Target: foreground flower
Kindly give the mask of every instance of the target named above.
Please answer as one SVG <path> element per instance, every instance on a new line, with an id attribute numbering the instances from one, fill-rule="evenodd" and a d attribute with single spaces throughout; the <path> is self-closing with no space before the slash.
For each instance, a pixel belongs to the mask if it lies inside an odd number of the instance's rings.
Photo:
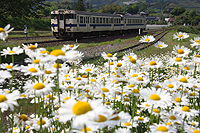
<path id="1" fill-rule="evenodd" d="M 12 31 L 14 28 L 8 29 L 10 28 L 10 24 L 7 24 L 4 28 L 0 28 L 0 40 L 1 38 L 4 42 L 8 36 L 8 33 Z"/>
<path id="2" fill-rule="evenodd" d="M 15 110 L 14 109 L 14 106 L 12 105 L 18 106 L 17 99 L 19 99 L 20 95 L 18 90 L 17 92 L 17 90 L 12 92 L 13 93 L 7 93 L 2 90 L 0 90 L 0 106 L 1 112 L 7 111 L 10 107 L 11 111 Z"/>
<path id="3" fill-rule="evenodd" d="M 153 45 L 156 47 L 162 49 L 168 47 L 168 45 L 161 41 L 159 41 Z"/>
<path id="4" fill-rule="evenodd" d="M 140 37 L 142 38 L 138 41 L 143 43 L 146 42 L 150 43 L 148 42 L 152 42 L 156 39 L 151 35 L 148 36 L 147 34 L 146 36 Z"/>
<path id="5" fill-rule="evenodd" d="M 39 131 L 40 129 L 40 125 L 44 131 L 45 128 L 47 128 L 51 126 L 51 120 L 46 117 L 42 117 L 44 118 L 36 118 L 32 120 L 33 122 L 32 127 L 31 125 L 31 129 L 36 129 L 34 130 Z"/>
<path id="6" fill-rule="evenodd" d="M 145 99 L 146 101 L 147 99 L 147 103 L 154 106 L 154 107 L 158 107 L 160 106 L 162 108 L 166 108 L 168 106 L 172 105 L 171 99 L 172 100 L 170 95 L 167 91 L 159 89 L 156 90 L 156 88 L 152 88 L 152 90 L 148 88 L 146 89 L 144 89 L 140 91 L 141 97 Z"/>
<path id="7" fill-rule="evenodd" d="M 7 71 L 2 71 L 1 69 L 0 74 L 0 83 L 1 83 L 7 78 L 11 78 L 12 77 L 10 73 Z"/>
<path id="8" fill-rule="evenodd" d="M 190 36 L 186 33 L 182 32 L 178 32 L 175 34 L 173 34 L 173 39 L 176 39 L 180 40 L 188 38 Z"/>
<path id="9" fill-rule="evenodd" d="M 152 133 L 164 133 L 162 132 L 169 133 L 173 133 L 171 132 L 175 133 L 177 130 L 171 126 L 170 125 L 160 124 L 155 124 L 151 126 L 150 125 L 150 129 Z"/>
<path id="10" fill-rule="evenodd" d="M 13 47 L 11 50 L 10 47 L 7 47 L 7 49 L 2 49 L 4 50 L 0 52 L 2 53 L 1 56 L 3 56 L 5 55 L 5 57 L 8 55 L 16 55 L 17 54 L 18 55 L 22 53 L 23 53 L 23 49 L 21 48 L 20 47 L 21 46 L 16 47 Z"/>

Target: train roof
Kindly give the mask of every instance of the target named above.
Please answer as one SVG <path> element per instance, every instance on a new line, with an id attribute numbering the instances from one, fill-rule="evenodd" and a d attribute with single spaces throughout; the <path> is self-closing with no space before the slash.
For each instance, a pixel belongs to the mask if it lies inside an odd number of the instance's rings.
<path id="1" fill-rule="evenodd" d="M 82 15 L 88 15 L 103 16 L 118 17 L 133 18 L 145 18 L 139 15 L 140 14 L 134 15 L 130 15 L 132 14 L 127 15 L 123 13 L 117 13 L 115 12 L 114 14 L 102 13 L 89 12 L 83 11 L 70 10 L 64 9 L 57 9 L 59 10 L 55 10 L 51 12 L 51 14 L 55 14 L 64 13 L 62 14 L 69 13 L 74 13 Z"/>

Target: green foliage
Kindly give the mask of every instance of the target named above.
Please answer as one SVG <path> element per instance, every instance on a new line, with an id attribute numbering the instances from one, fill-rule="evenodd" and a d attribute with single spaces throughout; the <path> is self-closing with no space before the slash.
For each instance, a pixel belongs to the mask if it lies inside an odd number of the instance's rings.
<path id="1" fill-rule="evenodd" d="M 175 7 L 170 13 L 173 15 L 177 16 L 185 12 L 187 10 L 183 7 Z"/>
<path id="2" fill-rule="evenodd" d="M 32 28 L 34 28 L 36 30 L 50 30 L 50 18 L 26 18 L 28 19 L 24 18 L 23 19 L 19 18 L 13 18 L 9 17 L 7 20 L 7 24 L 8 23 L 12 25 L 10 26 L 15 28 L 15 30 L 24 30 L 24 25 L 27 25 L 28 30 Z M 0 27 L 4 27 L 6 25 L 2 22 L 0 22 Z"/>
<path id="3" fill-rule="evenodd" d="M 0 8 L 0 12 L 1 16 L 0 18 L 0 22 L 7 23 L 9 15 L 10 16 L 14 18 L 18 18 L 31 17 L 39 17 L 38 12 L 38 10 L 43 9 L 45 4 L 44 3 L 45 0 L 1 0 L 0 4 L 2 8 Z"/>
<path id="4" fill-rule="evenodd" d="M 115 12 L 121 12 L 122 8 L 121 6 L 115 6 L 114 4 L 110 4 L 108 3 L 104 6 L 100 7 L 100 8 L 99 12 L 102 13 L 110 13 L 111 14 Z"/>
<path id="5" fill-rule="evenodd" d="M 74 10 L 83 11 L 85 11 L 85 3 L 84 5 L 83 0 L 78 0 L 78 1 L 75 6 Z"/>
<path id="6" fill-rule="evenodd" d="M 189 33 L 196 34 L 200 34 L 199 30 L 195 27 L 193 26 L 183 26 L 185 27 L 182 26 L 180 27 L 177 28 L 178 33 L 179 31 Z"/>

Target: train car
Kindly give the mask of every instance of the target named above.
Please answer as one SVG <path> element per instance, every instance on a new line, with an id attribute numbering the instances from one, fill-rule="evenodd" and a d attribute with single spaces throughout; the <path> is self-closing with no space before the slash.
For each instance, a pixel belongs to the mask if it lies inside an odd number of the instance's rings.
<path id="1" fill-rule="evenodd" d="M 57 38 L 67 39 L 68 38 L 80 38 L 84 36 L 101 35 L 107 35 L 115 33 L 119 33 L 117 34 L 128 32 L 134 32 L 139 30 L 139 28 L 142 32 L 146 27 L 146 21 L 145 17 L 129 15 L 116 14 L 98 13 L 79 11 L 63 9 L 58 9 L 60 10 L 55 10 L 51 12 L 51 28 L 54 36 Z"/>

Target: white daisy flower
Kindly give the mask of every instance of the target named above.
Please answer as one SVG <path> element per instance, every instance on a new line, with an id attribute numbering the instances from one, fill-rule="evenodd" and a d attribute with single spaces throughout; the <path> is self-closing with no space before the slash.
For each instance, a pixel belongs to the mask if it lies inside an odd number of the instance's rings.
<path id="1" fill-rule="evenodd" d="M 104 51 L 101 55 L 105 60 L 113 61 L 117 60 L 117 56 L 116 58 L 117 53 L 114 54 L 114 55 L 110 53 L 106 54 Z"/>
<path id="2" fill-rule="evenodd" d="M 162 132 L 169 133 L 176 132 L 177 130 L 173 127 L 169 125 L 163 124 L 155 124 L 155 122 L 153 126 L 152 124 L 150 127 L 151 132 L 154 133 L 164 133 Z"/>
<path id="3" fill-rule="evenodd" d="M 142 37 L 141 37 L 139 41 L 140 42 L 144 43 L 145 42 L 149 42 L 147 43 L 152 42 L 155 40 L 154 36 L 150 35 L 146 35 Z"/>
<path id="4" fill-rule="evenodd" d="M 199 111 L 195 110 L 196 109 L 191 109 L 191 108 L 187 106 L 183 106 L 183 107 L 178 106 L 176 107 L 175 107 L 174 111 L 179 115 L 183 118 L 182 119 L 186 117 L 186 119 L 190 119 L 197 115 L 198 115 Z"/>
<path id="5" fill-rule="evenodd" d="M 34 130 L 39 131 L 40 130 L 40 126 L 42 126 L 42 130 L 46 129 L 44 128 L 49 128 L 51 125 L 51 120 L 46 117 L 42 117 L 44 118 L 34 118 L 32 121 L 33 123 L 30 129 L 36 129 Z"/>
<path id="6" fill-rule="evenodd" d="M 170 106 L 172 105 L 170 93 L 167 92 L 167 91 L 159 89 L 153 88 L 152 89 L 152 90 L 148 88 L 147 89 L 143 89 L 140 91 L 141 97 L 145 99 L 146 101 L 147 99 L 148 104 L 155 106 L 153 107 L 158 107 L 160 106 L 162 108 L 167 108 L 165 107 Z"/>
<path id="7" fill-rule="evenodd" d="M 11 111 L 15 110 L 14 109 L 14 106 L 12 105 L 18 106 L 17 99 L 19 99 L 20 95 L 19 91 L 17 90 L 16 90 L 11 93 L 8 93 L 4 92 L 1 88 L 0 91 L 0 106 L 1 112 L 7 111 L 10 107 Z"/>
<path id="8" fill-rule="evenodd" d="M 17 54 L 18 55 L 22 53 L 23 53 L 23 49 L 21 48 L 20 47 L 21 46 L 16 47 L 13 47 L 11 50 L 10 47 L 7 47 L 7 49 L 2 49 L 4 50 L 0 52 L 2 53 L 1 56 L 3 56 L 5 55 L 5 57 L 8 55 L 16 55 Z"/>
<path id="9" fill-rule="evenodd" d="M 7 24 L 4 28 L 0 28 L 0 40 L 1 38 L 4 42 L 8 36 L 8 33 L 12 31 L 14 28 L 8 29 L 10 28 L 10 24 Z"/>
<path id="10" fill-rule="evenodd" d="M 188 38 L 189 36 L 187 33 L 183 32 L 178 32 L 175 34 L 173 34 L 173 39 L 177 39 L 180 40 Z"/>
<path id="11" fill-rule="evenodd" d="M 0 83 L 2 83 L 5 79 L 10 78 L 12 77 L 10 73 L 11 72 L 0 70 Z"/>
<path id="12" fill-rule="evenodd" d="M 181 47 L 178 45 L 177 45 L 173 47 L 173 49 L 172 53 L 176 55 L 178 57 L 187 57 L 188 55 L 188 54 L 192 51 L 184 46 L 181 46 Z"/>
<path id="13" fill-rule="evenodd" d="M 168 45 L 161 41 L 159 41 L 153 45 L 156 47 L 162 49 L 168 47 Z"/>

